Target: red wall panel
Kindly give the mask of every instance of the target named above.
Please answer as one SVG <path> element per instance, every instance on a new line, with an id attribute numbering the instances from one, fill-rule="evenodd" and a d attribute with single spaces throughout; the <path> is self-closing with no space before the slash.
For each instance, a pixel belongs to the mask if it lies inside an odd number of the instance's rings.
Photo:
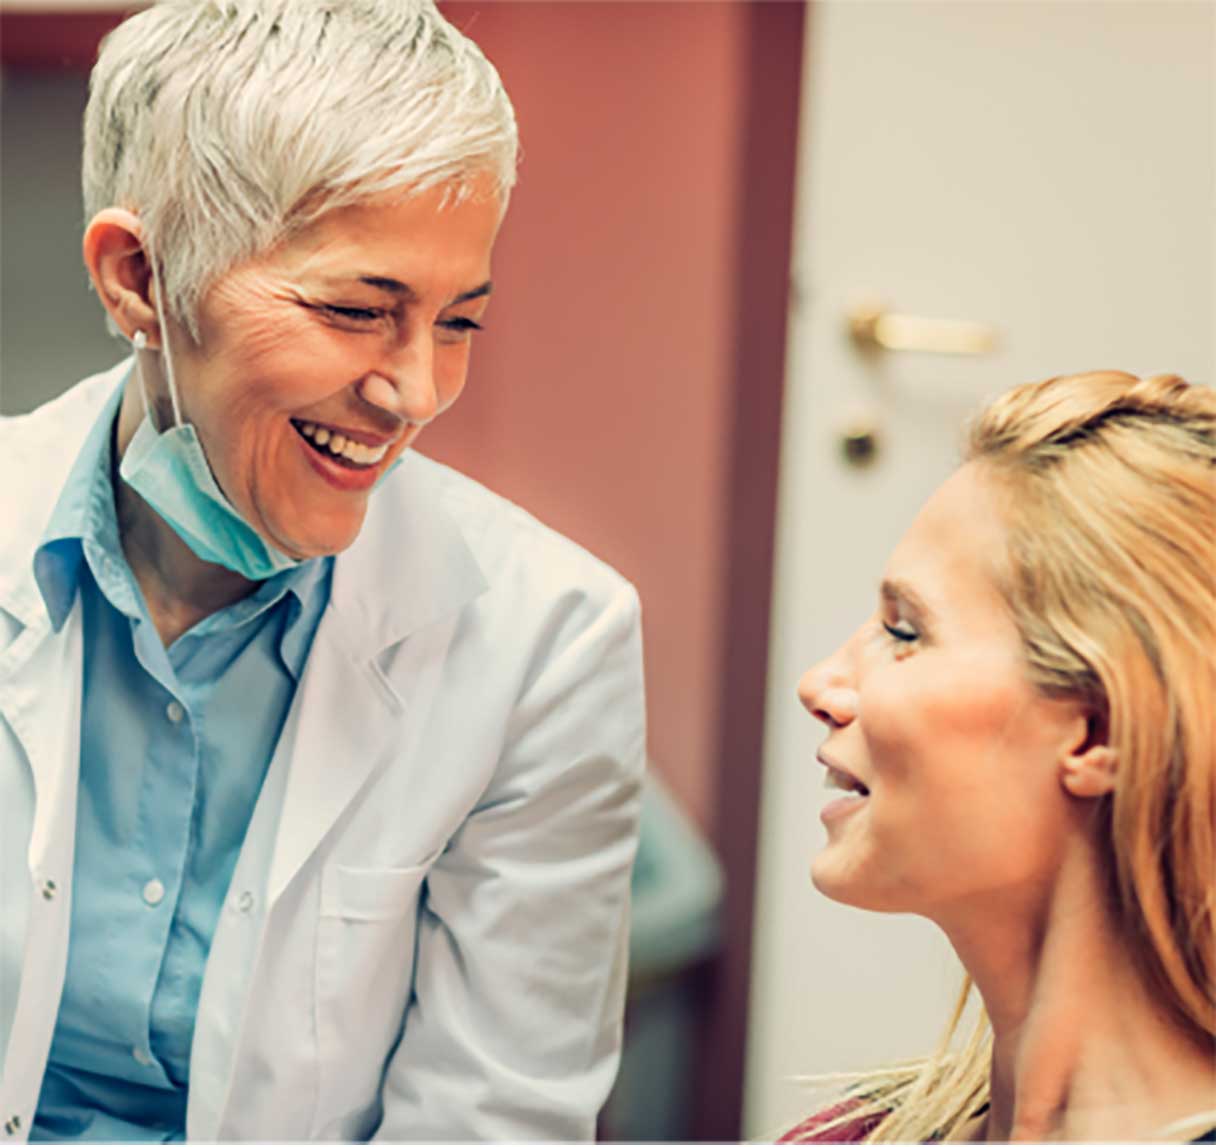
<path id="1" fill-rule="evenodd" d="M 644 608 L 652 755 L 696 819 L 709 828 L 714 810 L 714 712 L 721 657 L 725 487 L 731 437 L 738 174 L 744 5 L 581 3 L 488 4 L 462 0 L 444 5 L 445 14 L 472 34 L 496 63 L 517 108 L 523 151 L 520 179 L 497 251 L 488 333 L 477 347 L 467 394 L 423 439 L 420 448 L 488 483 L 612 563 L 638 584 Z"/>

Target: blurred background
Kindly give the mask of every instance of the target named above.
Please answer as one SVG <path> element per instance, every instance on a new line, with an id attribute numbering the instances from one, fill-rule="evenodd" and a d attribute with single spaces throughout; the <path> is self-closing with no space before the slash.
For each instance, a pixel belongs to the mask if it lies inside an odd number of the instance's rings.
<path id="1" fill-rule="evenodd" d="M 989 395 L 1017 382 L 1080 369 L 1170 370 L 1210 384 L 1216 356 L 1216 5 L 1208 0 L 869 0 L 666 2 L 450 0 L 440 6 L 497 64 L 518 110 L 524 148 L 520 182 L 496 253 L 494 302 L 463 401 L 423 438 L 422 450 L 479 478 L 612 563 L 638 585 L 644 606 L 653 777 L 635 880 L 633 974 L 621 1078 L 600 1123 L 603 1139 L 717 1141 L 772 1136 L 815 1102 L 795 1076 L 864 1067 L 931 1049 L 958 977 L 943 942 L 923 921 L 858 914 L 823 901 L 808 885 L 808 862 L 821 843 L 817 725 L 797 705 L 795 682 L 869 613 L 881 564 L 920 503 L 954 465 L 961 422 Z M 0 413 L 22 413 L 119 358 L 80 264 L 79 124 L 96 44 L 130 4 L 0 2 Z"/>

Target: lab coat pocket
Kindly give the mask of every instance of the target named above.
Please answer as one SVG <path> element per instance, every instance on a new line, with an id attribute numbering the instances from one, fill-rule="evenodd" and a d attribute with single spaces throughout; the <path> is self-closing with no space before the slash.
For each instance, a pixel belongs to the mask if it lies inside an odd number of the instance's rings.
<path id="1" fill-rule="evenodd" d="M 411 992 L 420 892 L 430 861 L 407 868 L 359 868 L 332 864 L 322 872 L 321 903 L 317 950 L 317 1030 L 320 1065 L 318 1121 L 321 1126 L 346 1113 L 376 1104 L 384 1065 L 399 1036 Z"/>

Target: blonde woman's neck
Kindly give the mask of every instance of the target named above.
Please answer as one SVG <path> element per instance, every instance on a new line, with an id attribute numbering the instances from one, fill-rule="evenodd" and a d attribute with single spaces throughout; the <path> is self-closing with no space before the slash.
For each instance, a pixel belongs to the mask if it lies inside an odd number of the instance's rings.
<path id="1" fill-rule="evenodd" d="M 976 1137 L 994 1141 L 1162 1141 L 1170 1125 L 1216 1108 L 1216 1059 L 1211 1041 L 1204 1047 L 1169 1017 L 1145 987 L 1109 914 L 1107 886 L 1094 848 L 1081 839 L 1068 849 L 1048 888 L 1028 892 L 1021 901 L 1006 896 L 985 909 L 970 908 L 941 922 L 982 996 L 994 1031 L 990 1105 L 986 1115 L 967 1130 Z M 1204 1131 L 1202 1127 L 1173 1136 L 1181 1142 Z"/>

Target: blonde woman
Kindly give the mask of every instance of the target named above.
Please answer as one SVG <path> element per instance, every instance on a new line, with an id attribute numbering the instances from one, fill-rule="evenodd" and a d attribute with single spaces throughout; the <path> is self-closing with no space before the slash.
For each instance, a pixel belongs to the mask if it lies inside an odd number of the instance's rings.
<path id="1" fill-rule="evenodd" d="M 1100 372 L 1019 387 L 994 402 L 973 425 L 965 464 L 929 500 L 888 562 L 874 614 L 841 649 L 806 673 L 799 688 L 803 704 L 829 731 L 818 758 L 841 795 L 822 810 L 829 841 L 812 866 L 813 884 L 834 900 L 873 910 L 922 914 L 942 927 L 968 972 L 964 995 L 935 1056 L 859 1077 L 844 1099 L 789 1131 L 785 1141 L 1092 1140 L 1213 1141 L 1216 1124 L 1216 723 L 1216 392 L 1173 378 Z M 972 986 L 983 1003 L 970 1039 L 957 1039 Z"/>

